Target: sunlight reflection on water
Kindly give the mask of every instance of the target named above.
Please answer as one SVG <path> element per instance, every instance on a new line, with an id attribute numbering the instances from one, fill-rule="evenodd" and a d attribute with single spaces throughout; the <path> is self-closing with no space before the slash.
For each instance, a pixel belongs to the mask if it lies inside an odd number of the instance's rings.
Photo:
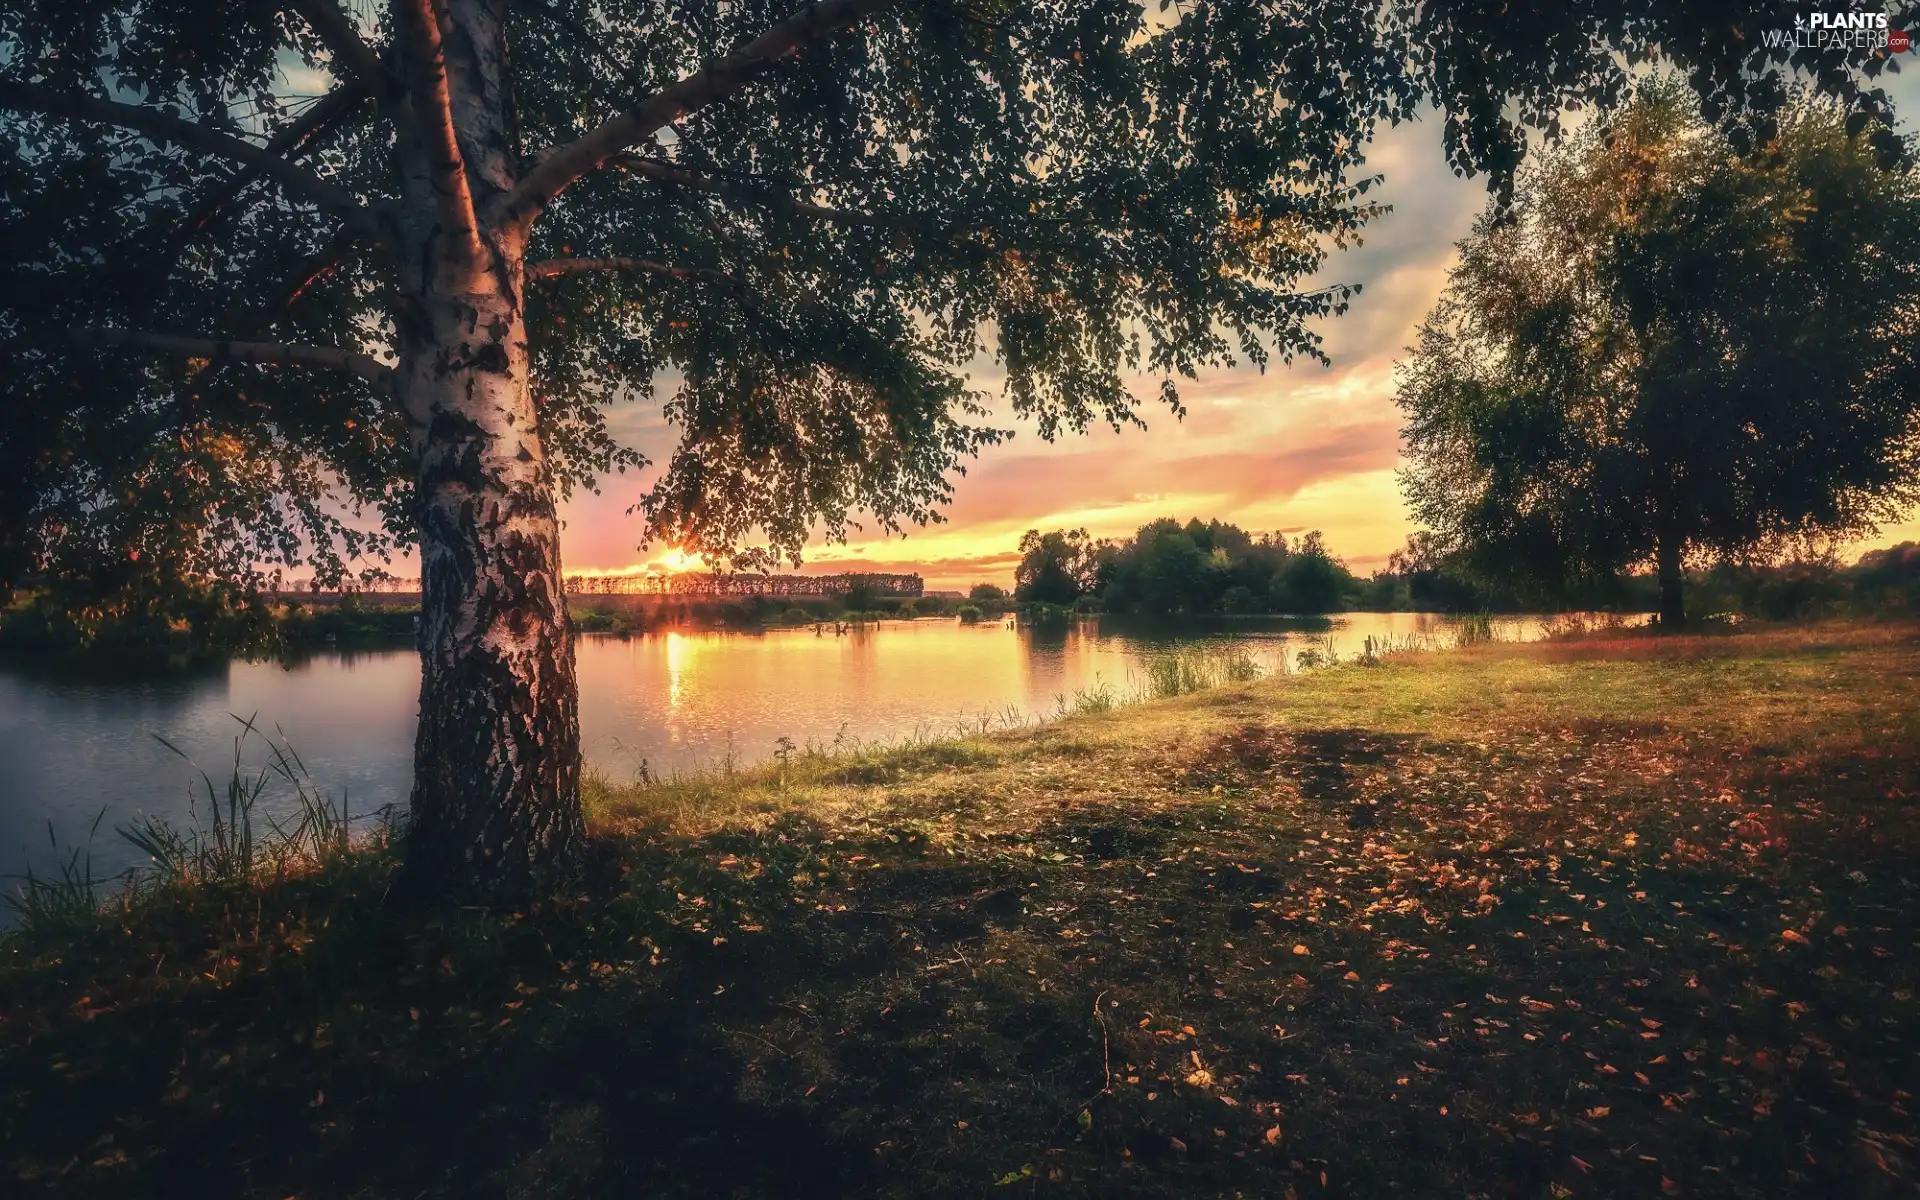
<path id="1" fill-rule="evenodd" d="M 655 774 L 708 767 L 729 756 L 742 763 L 766 759 L 780 737 L 828 745 L 842 735 L 867 742 L 950 735 L 979 725 L 1051 715 L 1061 695 L 1105 683 L 1124 696 L 1135 689 L 1148 656 L 1182 645 L 1221 644 L 1242 647 L 1271 672 L 1303 645 L 1330 636 L 1343 657 L 1359 653 L 1365 638 L 1435 635 L 1444 642 L 1449 619 L 1435 615 L 1352 613 L 1325 619 L 1254 619 L 1175 624 L 1092 619 L 1036 629 L 994 621 L 966 627 L 949 620 L 895 622 L 819 634 L 808 628 L 751 633 L 674 631 L 629 638 L 583 636 L 578 651 L 582 730 L 587 764 L 615 780 L 632 779 L 643 761 Z M 406 800 L 419 672 L 411 649 L 322 654 L 293 664 L 226 661 L 176 673 L 135 678 L 83 677 L 0 666 L 0 875 L 48 862 L 46 823 L 69 845 L 104 812 L 94 850 L 96 875 L 132 866 L 136 855 L 110 830 L 141 812 L 183 817 L 194 772 L 155 740 L 156 733 L 184 750 L 221 785 L 230 772 L 235 713 L 284 730 L 318 784 L 362 813 Z M 1497 619 L 1502 638 L 1538 637 L 1542 618 Z"/>

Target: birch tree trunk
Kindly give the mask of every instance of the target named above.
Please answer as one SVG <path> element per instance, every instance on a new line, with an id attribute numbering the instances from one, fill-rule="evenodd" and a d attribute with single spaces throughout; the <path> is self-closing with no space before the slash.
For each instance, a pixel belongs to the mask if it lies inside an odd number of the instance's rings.
<path id="1" fill-rule="evenodd" d="M 573 651 L 563 592 L 557 513 L 528 379 L 525 340 L 518 294 L 432 294 L 425 306 L 434 338 L 409 349 L 399 382 L 422 415 L 417 481 L 422 589 L 420 710 L 406 867 L 410 891 L 503 901 L 528 892 L 542 872 L 568 863 L 583 834 L 579 797 L 579 741 Z"/>
<path id="2" fill-rule="evenodd" d="M 409 66 L 417 94 L 440 97 L 414 120 L 415 143 L 404 151 L 406 202 L 396 243 L 403 247 L 402 299 L 395 319 L 402 353 L 395 382 L 412 428 L 422 589 L 420 709 L 402 891 L 413 895 L 488 903 L 511 903 L 575 861 L 583 839 L 576 678 L 565 600 L 552 476 L 530 385 L 524 298 L 526 228 L 489 228 L 485 204 L 514 185 L 503 33 L 498 0 L 455 0 L 442 10 L 420 5 Z"/>

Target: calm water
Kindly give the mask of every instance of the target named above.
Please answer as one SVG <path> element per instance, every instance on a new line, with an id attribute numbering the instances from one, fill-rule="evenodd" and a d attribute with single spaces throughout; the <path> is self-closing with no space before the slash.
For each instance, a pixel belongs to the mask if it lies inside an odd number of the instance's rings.
<path id="1" fill-rule="evenodd" d="M 867 626 L 841 636 L 804 629 L 761 633 L 670 632 L 628 639 L 585 637 L 577 649 L 583 738 L 588 765 L 619 781 L 633 778 L 643 763 L 655 773 L 766 759 L 781 738 L 829 744 L 842 734 L 867 740 L 950 733 L 988 717 L 1050 714 L 1060 695 L 1105 683 L 1129 692 L 1147 655 L 1193 642 L 1236 643 L 1278 670 L 1302 644 L 1331 636 L 1342 655 L 1357 653 L 1366 635 L 1444 634 L 1449 619 L 1425 614 L 1347 614 L 1315 621 L 1259 620 L 1176 629 L 1091 620 L 1052 630 L 931 620 Z M 236 713 L 285 732 L 319 786 L 365 812 L 406 799 L 416 710 L 418 663 L 411 649 L 322 655 L 293 665 L 236 661 L 179 673 L 129 679 L 51 674 L 0 665 L 0 876 L 49 863 L 48 821 L 63 844 L 85 843 L 88 829 L 101 817 L 92 846 L 94 872 L 103 877 L 135 864 L 137 855 L 111 830 L 142 812 L 183 819 L 197 772 L 155 739 L 180 747 L 221 786 L 231 772 Z M 1541 620 L 1521 617 L 1499 622 L 1504 637 L 1534 637 Z M 264 749 L 255 742 L 245 755 L 256 766 Z"/>

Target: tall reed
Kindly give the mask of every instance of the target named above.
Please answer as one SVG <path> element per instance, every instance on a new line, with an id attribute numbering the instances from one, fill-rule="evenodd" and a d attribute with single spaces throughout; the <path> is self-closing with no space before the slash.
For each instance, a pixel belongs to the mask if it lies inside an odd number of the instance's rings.
<path id="1" fill-rule="evenodd" d="M 281 730 L 270 736 L 259 729 L 256 718 L 230 714 L 239 725 L 226 778 L 219 783 L 175 744 L 155 733 L 155 740 L 193 767 L 200 779 L 189 791 L 188 815 L 184 825 L 147 813 L 116 827 L 114 833 L 145 856 L 147 864 L 102 880 L 92 870 L 92 845 L 105 811 L 96 819 L 84 847 L 60 848 L 48 824 L 57 862 L 51 875 L 27 871 L 11 896 L 1 897 L 22 930 L 38 931 L 77 926 L 96 919 L 104 906 L 117 899 L 124 906 L 141 894 L 170 888 L 202 886 L 228 887 L 282 880 L 296 872 L 328 869 L 356 850 L 355 822 L 378 821 L 372 841 L 383 844 L 393 837 L 391 808 L 354 816 L 344 793 L 338 802 L 314 785 L 305 764 Z M 263 763 L 248 764 L 248 750 L 256 740 L 266 746 Z M 112 896 L 103 889 L 117 880 L 120 886 Z"/>
<path id="2" fill-rule="evenodd" d="M 1465 616 L 1455 628 L 1455 647 L 1468 647 L 1490 643 L 1498 639 L 1490 613 L 1482 612 Z"/>
<path id="3" fill-rule="evenodd" d="M 54 865 L 50 874 L 42 876 L 29 866 L 24 875 L 18 876 L 15 893 L 0 899 L 13 913 L 19 927 L 51 931 L 79 929 L 93 920 L 101 907 L 100 883 L 92 871 L 92 841 L 105 814 L 104 809 L 95 818 L 85 846 L 61 847 L 51 819 L 47 823 L 47 834 Z"/>
<path id="4" fill-rule="evenodd" d="M 1239 646 L 1191 646 L 1154 655 L 1144 663 L 1138 685 L 1139 699 L 1158 699 L 1174 697 L 1227 685 L 1251 682 L 1261 677 L 1264 672 L 1261 664 L 1246 648 Z"/>

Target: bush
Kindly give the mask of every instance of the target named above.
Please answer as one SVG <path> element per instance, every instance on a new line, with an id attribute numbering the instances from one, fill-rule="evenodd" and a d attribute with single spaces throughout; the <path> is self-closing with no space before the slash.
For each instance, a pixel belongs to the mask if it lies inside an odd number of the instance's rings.
<path id="1" fill-rule="evenodd" d="M 576 631 L 586 633 L 607 633 L 616 631 L 619 627 L 618 619 L 612 611 L 597 609 L 581 609 L 569 612 Z"/>
<path id="2" fill-rule="evenodd" d="M 1221 599 L 1221 610 L 1227 613 L 1234 614 L 1257 612 L 1260 607 L 1258 600 L 1251 588 L 1244 585 L 1233 585 L 1224 592 Z"/>

